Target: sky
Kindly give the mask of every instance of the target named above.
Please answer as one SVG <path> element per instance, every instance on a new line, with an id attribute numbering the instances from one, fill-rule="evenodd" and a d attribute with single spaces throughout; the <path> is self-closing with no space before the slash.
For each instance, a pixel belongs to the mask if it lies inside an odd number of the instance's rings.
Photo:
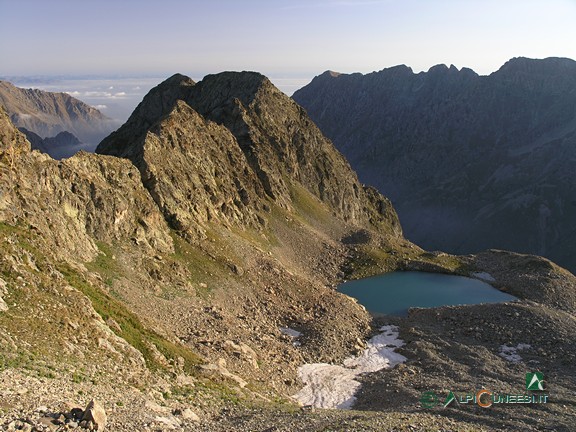
<path id="1" fill-rule="evenodd" d="M 100 110 L 112 119 L 123 122 L 150 88 L 175 73 L 183 73 L 197 81 L 207 74 L 230 70 L 251 70 L 263 73 L 281 90 L 290 95 L 326 70 L 368 73 L 401 64 L 409 66 L 417 73 L 440 63 L 471 68 L 483 76 L 494 72 L 511 58 L 521 56 L 533 58 L 560 57 L 576 58 L 576 0 L 199 0 L 0 0 L 0 79 L 6 79 L 21 87 L 68 93 Z"/>
<path id="2" fill-rule="evenodd" d="M 226 0 L 0 0 L 0 75 L 79 74 L 170 74 L 178 72 L 196 76 L 228 70 L 257 70 L 269 76 L 290 78 L 314 76 L 328 69 L 343 72 L 369 72 L 404 63 L 419 72 L 439 63 L 470 67 L 480 74 L 492 73 L 513 56 L 540 58 L 552 56 L 576 58 L 576 0 Z"/>

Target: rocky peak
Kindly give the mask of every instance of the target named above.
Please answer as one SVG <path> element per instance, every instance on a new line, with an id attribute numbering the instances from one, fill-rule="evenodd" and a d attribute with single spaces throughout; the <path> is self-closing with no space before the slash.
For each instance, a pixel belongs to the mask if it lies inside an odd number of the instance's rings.
<path id="1" fill-rule="evenodd" d="M 201 111 L 207 114 L 221 106 L 232 100 L 237 99 L 244 105 L 249 105 L 255 98 L 261 88 L 269 88 L 274 86 L 263 74 L 255 72 L 223 72 L 223 73 L 208 75 L 199 83 L 192 93 L 189 102 L 195 103 Z"/>
<path id="2" fill-rule="evenodd" d="M 557 75 L 572 71 L 572 72 L 576 71 L 576 61 L 568 58 L 552 57 L 544 59 L 534 59 L 523 57 L 515 57 L 508 61 L 497 71 L 493 74 L 507 73 L 511 74 L 518 73 L 528 73 L 540 75 L 545 74 L 552 74 Z"/>
<path id="3" fill-rule="evenodd" d="M 140 169 L 144 182 L 174 228 L 189 233 L 198 233 L 200 225 L 213 219 L 244 224 L 263 223 L 262 209 L 267 208 L 267 199 L 288 210 L 294 206 L 294 187 L 302 187 L 323 202 L 346 222 L 377 225 L 383 222 L 397 235 L 401 231 L 390 204 L 376 194 L 366 193 L 348 164 L 296 103 L 281 92 L 263 75 L 252 72 L 226 72 L 208 76 L 197 84 L 182 76 L 175 76 L 161 84 L 149 93 L 124 126 L 104 140 L 96 152 L 127 157 Z"/>
<path id="4" fill-rule="evenodd" d="M 512 59 L 506 63 L 497 71 L 490 75 L 490 78 L 501 86 L 511 86 L 524 92 L 529 92 L 535 96 L 539 94 L 544 95 L 549 94 L 553 94 L 558 97 L 565 97 L 567 91 L 571 92 L 576 84 L 576 61 L 565 58 L 547 58 L 542 60 L 520 57 Z"/>
<path id="5" fill-rule="evenodd" d="M 324 79 L 329 80 L 334 78 L 338 78 L 341 74 L 342 75 L 341 73 L 330 70 L 326 70 L 326 71 L 314 78 L 317 79 Z"/>
<path id="6" fill-rule="evenodd" d="M 191 88 L 196 84 L 193 80 L 181 74 L 175 74 L 152 89 L 148 93 L 136 108 L 124 125 L 101 142 L 97 148 L 97 152 L 108 154 L 110 155 L 129 158 L 139 152 L 133 146 L 147 131 L 151 127 L 163 117 L 167 115 L 174 109 L 177 100 L 185 100 Z"/>

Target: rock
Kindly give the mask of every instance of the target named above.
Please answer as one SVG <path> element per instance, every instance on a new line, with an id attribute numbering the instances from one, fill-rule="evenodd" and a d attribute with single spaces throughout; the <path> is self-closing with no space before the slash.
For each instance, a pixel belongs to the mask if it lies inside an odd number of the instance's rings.
<path id="1" fill-rule="evenodd" d="M 244 388 L 248 384 L 245 380 L 238 376 L 228 371 L 229 370 L 225 367 L 225 363 L 224 359 L 220 359 L 216 364 L 211 364 L 201 365 L 201 370 L 207 375 L 211 375 L 216 374 L 228 379 L 236 383 L 240 388 Z"/>
<path id="2" fill-rule="evenodd" d="M 42 406 L 38 406 L 36 409 L 36 412 L 43 413 L 47 413 L 48 411 L 48 407 L 47 407 L 43 405 Z"/>
<path id="3" fill-rule="evenodd" d="M 8 310 L 8 307 L 3 298 L 7 293 L 7 285 L 5 281 L 1 278 L 0 279 L 0 312 L 2 312 Z"/>
<path id="4" fill-rule="evenodd" d="M 108 318 L 106 321 L 106 323 L 110 328 L 112 330 L 117 334 L 121 333 L 122 332 L 122 328 L 121 327 L 113 318 L 109 317 Z"/>
<path id="5" fill-rule="evenodd" d="M 243 342 L 237 344 L 230 340 L 226 340 L 223 345 L 225 349 L 229 352 L 235 353 L 250 364 L 255 369 L 259 369 L 259 366 L 257 362 L 257 355 L 254 350 Z"/>
<path id="6" fill-rule="evenodd" d="M 147 400 L 144 405 L 145 409 L 156 413 L 161 413 L 165 414 L 170 412 L 170 408 L 163 406 L 162 406 L 155 402 L 150 400 Z"/>
<path id="7" fill-rule="evenodd" d="M 107 416 L 103 407 L 96 401 L 92 400 L 87 406 L 84 412 L 82 419 L 83 422 L 93 422 L 96 430 L 102 432 L 105 428 L 107 420 Z"/>
<path id="8" fill-rule="evenodd" d="M 55 431 L 58 429 L 58 425 L 54 423 L 54 419 L 51 417 L 46 416 L 39 419 L 38 422 L 41 425 L 46 429 L 46 428 L 51 431 Z"/>
<path id="9" fill-rule="evenodd" d="M 198 422 L 200 421 L 200 417 L 189 408 L 185 408 L 180 414 L 182 418 L 188 420 L 196 422 Z"/>
<path id="10" fill-rule="evenodd" d="M 177 428 L 181 425 L 177 418 L 170 416 L 171 417 L 165 416 L 156 416 L 155 418 L 155 422 L 159 423 L 167 427 L 172 430 Z"/>

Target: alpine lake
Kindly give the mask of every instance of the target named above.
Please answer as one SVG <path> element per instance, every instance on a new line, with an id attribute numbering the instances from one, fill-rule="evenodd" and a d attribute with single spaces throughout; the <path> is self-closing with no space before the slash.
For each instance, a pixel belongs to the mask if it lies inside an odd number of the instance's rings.
<path id="1" fill-rule="evenodd" d="M 415 307 L 422 308 L 430 308 L 443 306 L 468 305 L 486 303 L 497 303 L 517 300 L 516 297 L 498 290 L 482 280 L 462 276 L 412 271 L 403 272 L 399 271 L 357 280 L 348 281 L 340 285 L 338 290 L 343 293 L 358 300 L 372 315 L 387 315 L 406 316 L 409 308 Z"/>

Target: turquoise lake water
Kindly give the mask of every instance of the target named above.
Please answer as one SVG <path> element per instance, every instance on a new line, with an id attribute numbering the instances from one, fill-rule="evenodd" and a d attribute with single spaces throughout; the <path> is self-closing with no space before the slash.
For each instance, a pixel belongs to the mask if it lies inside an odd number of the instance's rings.
<path id="1" fill-rule="evenodd" d="M 339 286 L 339 291 L 356 299 L 373 314 L 406 315 L 409 307 L 435 307 L 449 305 L 460 305 L 486 303 L 494 303 L 518 300 L 513 296 L 500 291 L 483 281 L 466 277 L 424 272 L 394 272 L 359 280 L 349 281 Z"/>

